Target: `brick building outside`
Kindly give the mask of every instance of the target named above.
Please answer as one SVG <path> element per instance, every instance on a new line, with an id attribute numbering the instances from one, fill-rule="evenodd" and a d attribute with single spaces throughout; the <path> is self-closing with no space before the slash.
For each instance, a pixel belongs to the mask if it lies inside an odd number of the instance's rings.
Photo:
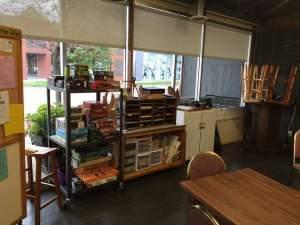
<path id="1" fill-rule="evenodd" d="M 22 48 L 23 70 L 23 80 L 36 79 L 45 79 L 50 76 L 53 72 L 53 64 L 52 49 L 54 49 L 58 43 L 45 41 L 24 39 L 22 41 Z M 122 80 L 124 71 L 124 49 L 113 49 L 111 70 L 114 71 L 115 79 L 118 80 Z"/>

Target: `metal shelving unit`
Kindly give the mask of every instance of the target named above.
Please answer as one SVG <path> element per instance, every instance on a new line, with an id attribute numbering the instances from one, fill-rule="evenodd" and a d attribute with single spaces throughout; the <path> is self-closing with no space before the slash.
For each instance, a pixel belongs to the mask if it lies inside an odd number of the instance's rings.
<path id="1" fill-rule="evenodd" d="M 71 150 L 74 148 L 83 148 L 102 144 L 104 145 L 109 143 L 113 140 L 104 141 L 100 140 L 96 142 L 89 143 L 71 144 L 71 118 L 70 114 L 71 104 L 71 95 L 74 93 L 96 93 L 96 100 L 100 102 L 101 93 L 110 92 L 117 92 L 120 94 L 119 99 L 120 103 L 119 116 L 118 116 L 120 120 L 118 130 L 114 141 L 118 141 L 121 148 L 122 144 L 122 139 L 121 137 L 123 129 L 123 89 L 96 90 L 88 89 L 79 89 L 61 88 L 49 86 L 47 88 L 47 103 L 48 135 L 48 145 L 50 146 L 51 142 L 59 146 L 65 150 L 66 160 L 65 162 L 66 166 L 66 185 L 61 187 L 62 192 L 66 195 L 66 208 L 69 205 L 71 196 L 76 193 L 72 193 L 72 172 L 71 159 L 72 155 Z M 64 107 L 66 122 L 66 143 L 56 138 L 55 135 L 50 135 L 52 134 L 51 123 L 51 96 L 50 94 L 51 90 L 57 92 L 62 93 L 64 100 Z M 120 188 L 123 188 L 123 177 L 124 177 L 122 168 L 120 165 L 122 165 L 121 158 L 122 160 L 122 151 L 119 151 L 118 159 L 119 159 L 119 175 L 117 181 L 119 182 Z"/>

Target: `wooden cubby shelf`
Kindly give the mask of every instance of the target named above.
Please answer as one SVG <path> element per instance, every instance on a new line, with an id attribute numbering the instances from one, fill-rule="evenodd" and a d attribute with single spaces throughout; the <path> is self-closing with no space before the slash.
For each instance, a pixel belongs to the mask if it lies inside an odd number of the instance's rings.
<path id="1" fill-rule="evenodd" d="M 122 146 L 121 150 L 122 160 L 121 159 L 122 164 L 121 167 L 124 172 L 123 180 L 128 181 L 140 177 L 165 170 L 177 167 L 183 166 L 185 162 L 185 154 L 186 134 L 184 125 L 181 126 L 173 124 L 168 125 L 154 126 L 150 127 L 131 130 L 124 130 L 122 137 Z M 167 162 L 168 155 L 167 154 L 169 143 L 164 146 L 160 145 L 161 143 L 165 143 L 171 137 L 176 137 L 180 144 L 177 156 L 175 157 L 171 161 Z M 158 156 L 161 151 L 161 157 L 159 161 L 155 158 L 156 162 L 151 162 L 152 154 L 156 154 L 156 158 Z M 144 158 L 141 164 L 139 161 L 139 157 Z M 157 143 L 154 142 L 159 142 L 159 147 L 157 149 Z M 147 161 L 147 157 L 149 157 L 149 161 Z M 158 140 L 162 140 L 160 143 Z"/>

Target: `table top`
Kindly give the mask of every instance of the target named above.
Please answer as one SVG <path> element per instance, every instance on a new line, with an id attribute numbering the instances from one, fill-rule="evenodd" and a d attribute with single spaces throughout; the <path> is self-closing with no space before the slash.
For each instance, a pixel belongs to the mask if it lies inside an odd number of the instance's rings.
<path id="1" fill-rule="evenodd" d="M 269 178 L 251 169 L 243 169 L 237 171 L 186 181 L 181 182 L 181 186 L 195 198 L 211 210 L 236 225 L 300 225 L 300 192 L 296 191 Z"/>

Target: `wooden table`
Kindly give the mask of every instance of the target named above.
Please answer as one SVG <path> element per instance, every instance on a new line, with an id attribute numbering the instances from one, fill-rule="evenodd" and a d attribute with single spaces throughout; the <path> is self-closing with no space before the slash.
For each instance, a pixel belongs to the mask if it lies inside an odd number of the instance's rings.
<path id="1" fill-rule="evenodd" d="M 230 172 L 218 175 L 192 180 L 181 182 L 181 186 L 196 199 L 209 209 L 236 225 L 300 225 L 300 192 L 296 191 L 269 178 L 251 169 L 244 169 L 233 172 Z"/>

